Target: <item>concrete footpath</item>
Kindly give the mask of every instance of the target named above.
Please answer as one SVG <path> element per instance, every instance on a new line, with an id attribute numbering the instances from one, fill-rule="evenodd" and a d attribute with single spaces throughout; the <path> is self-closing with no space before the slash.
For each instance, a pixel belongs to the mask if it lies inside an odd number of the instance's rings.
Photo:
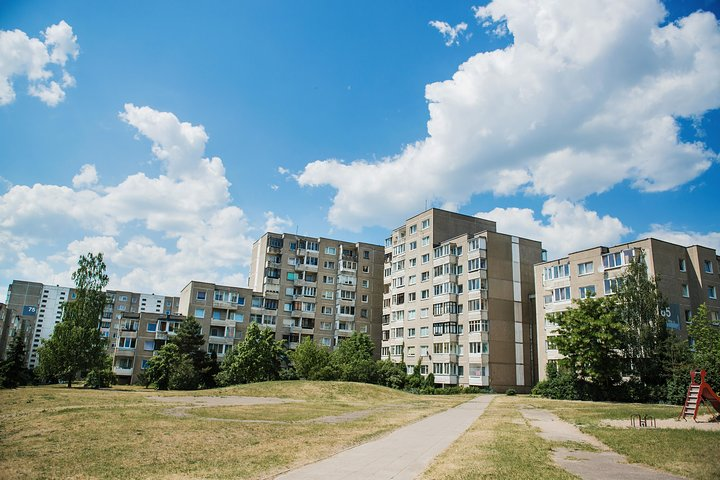
<path id="1" fill-rule="evenodd" d="M 640 464 L 629 464 L 623 456 L 615 452 L 594 437 L 581 432 L 576 426 L 562 420 L 552 413 L 546 410 L 534 408 L 521 408 L 520 411 L 530 424 L 540 430 L 539 435 L 547 440 L 562 442 L 572 441 L 591 445 L 597 451 L 591 451 L 563 448 L 553 448 L 553 460 L 561 467 L 584 480 L 600 480 L 620 478 L 626 480 L 682 480 L 682 478 L 668 473 L 662 472 Z"/>
<path id="2" fill-rule="evenodd" d="M 483 395 L 451 409 L 431 416 L 396 430 L 385 436 L 339 453 L 331 457 L 275 477 L 279 480 L 313 480 L 329 478 L 336 480 L 390 480 L 415 479 L 426 469 L 434 458 L 452 444 L 483 412 L 495 396 Z"/>

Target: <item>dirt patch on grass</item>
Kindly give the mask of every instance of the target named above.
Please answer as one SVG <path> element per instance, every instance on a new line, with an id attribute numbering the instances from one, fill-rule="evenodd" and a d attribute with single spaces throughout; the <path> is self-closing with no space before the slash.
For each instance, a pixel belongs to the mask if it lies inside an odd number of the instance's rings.
<path id="1" fill-rule="evenodd" d="M 666 419 L 656 419 L 654 428 L 648 419 L 649 427 L 643 427 L 640 429 L 666 428 L 668 429 L 697 430 L 720 431 L 720 422 L 711 422 L 712 416 L 708 415 L 706 416 L 698 417 L 697 422 L 692 420 Z M 630 420 L 605 419 L 600 421 L 599 424 L 601 426 L 617 428 L 640 428 L 635 421 L 636 426 L 633 427 Z"/>
<path id="2" fill-rule="evenodd" d="M 147 400 L 157 401 L 167 403 L 182 403 L 191 404 L 185 408 L 200 407 L 229 406 L 260 405 L 266 405 L 287 403 L 294 402 L 300 402 L 303 400 L 284 399 L 273 397 L 226 396 L 148 396 Z"/>

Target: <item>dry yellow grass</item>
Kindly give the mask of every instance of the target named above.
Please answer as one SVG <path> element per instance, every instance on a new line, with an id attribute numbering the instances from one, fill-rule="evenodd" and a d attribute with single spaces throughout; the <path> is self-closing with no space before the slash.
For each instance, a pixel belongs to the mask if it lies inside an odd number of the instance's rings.
<path id="1" fill-rule="evenodd" d="M 377 386 L 336 382 L 272 382 L 198 392 L 178 392 L 158 393 L 164 396 L 195 395 L 234 395 L 276 397 L 303 400 L 297 403 L 261 406 L 206 407 L 188 410 L 188 417 L 174 417 L 166 414 L 173 404 L 154 402 L 146 398 L 159 392 L 134 387 L 99 391 L 59 387 L 34 387 L 0 391 L 0 478 L 153 478 L 176 479 L 199 478 L 263 478 L 317 460 L 428 415 L 467 401 L 467 396 L 433 397 L 417 396 Z M 349 413 L 362 410 L 364 416 L 339 423 L 307 422 L 312 418 Z M 250 419 L 254 416 L 266 420 L 277 420 L 285 423 L 252 423 L 212 420 L 204 417 Z"/>
<path id="2" fill-rule="evenodd" d="M 513 397 L 497 396 L 484 412 L 465 433 L 437 458 L 421 478 L 425 480 L 468 480 L 501 478 L 524 480 L 530 478 L 555 479 L 574 479 L 575 477 L 554 464 L 550 456 L 554 444 L 539 437 L 518 411 Z"/>

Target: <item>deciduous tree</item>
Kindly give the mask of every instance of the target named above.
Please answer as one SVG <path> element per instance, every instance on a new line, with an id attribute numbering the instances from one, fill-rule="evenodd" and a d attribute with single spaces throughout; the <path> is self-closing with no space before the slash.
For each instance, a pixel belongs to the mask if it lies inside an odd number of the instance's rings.
<path id="1" fill-rule="evenodd" d="M 106 339 L 100 335 L 99 323 L 107 298 L 104 291 L 109 279 L 107 275 L 102 252 L 96 255 L 89 253 L 79 258 L 78 269 L 71 275 L 75 285 L 76 299 L 64 304 L 62 321 L 56 325 L 53 334 L 39 349 L 39 374 L 45 378 L 58 378 L 66 381 L 69 388 L 78 376 L 94 369 L 105 369 L 107 364 L 107 346 Z"/>
<path id="2" fill-rule="evenodd" d="M 255 323 L 251 323 L 247 330 L 245 339 L 234 347 L 225 357 L 220 367 L 220 371 L 217 376 L 218 385 L 230 385 L 263 381 L 276 380 L 280 377 L 283 364 L 287 362 L 287 353 L 282 341 L 275 340 L 275 333 L 269 329 L 262 329 Z"/>

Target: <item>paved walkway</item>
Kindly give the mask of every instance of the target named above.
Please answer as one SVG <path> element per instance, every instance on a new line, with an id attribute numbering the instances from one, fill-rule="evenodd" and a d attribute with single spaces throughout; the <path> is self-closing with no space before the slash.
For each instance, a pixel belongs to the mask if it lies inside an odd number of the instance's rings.
<path id="1" fill-rule="evenodd" d="M 401 428 L 383 437 L 344 451 L 326 459 L 289 472 L 276 478 L 280 480 L 313 480 L 329 478 L 336 480 L 397 480 L 414 479 L 422 473 L 434 458 L 448 447 L 479 417 L 494 397 L 490 395 L 483 395 L 463 404 Z"/>
<path id="2" fill-rule="evenodd" d="M 573 450 L 565 448 L 554 449 L 553 459 L 559 466 L 585 480 L 603 480 L 611 478 L 621 478 L 625 480 L 679 480 L 683 478 L 636 464 L 628 464 L 623 456 L 611 450 L 604 444 L 595 438 L 580 431 L 576 426 L 562 420 L 552 413 L 546 410 L 533 408 L 520 410 L 526 419 L 534 426 L 540 430 L 540 436 L 551 441 L 569 441 L 585 443 L 593 446 L 600 451 Z"/>

